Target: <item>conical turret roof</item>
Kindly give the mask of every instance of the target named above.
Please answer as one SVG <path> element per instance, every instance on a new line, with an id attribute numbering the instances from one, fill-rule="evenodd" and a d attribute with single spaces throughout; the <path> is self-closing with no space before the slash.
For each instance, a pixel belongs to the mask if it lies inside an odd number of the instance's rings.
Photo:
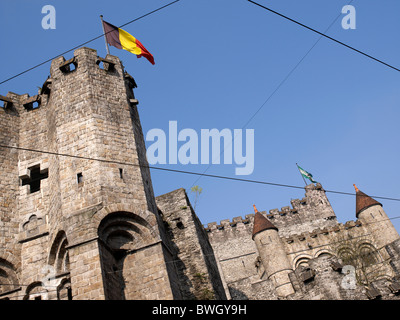
<path id="1" fill-rule="evenodd" d="M 279 229 L 275 226 L 266 218 L 259 212 L 258 211 L 255 205 L 253 205 L 255 213 L 254 220 L 253 230 L 252 237 L 254 240 L 254 236 L 258 233 L 268 229 L 275 229 L 277 232 L 278 230 Z"/>
<path id="2" fill-rule="evenodd" d="M 355 184 L 352 185 L 354 186 L 356 193 L 356 217 L 358 218 L 359 213 L 363 210 L 375 205 L 379 205 L 382 206 L 382 204 L 367 195 L 366 194 L 359 190 Z"/>

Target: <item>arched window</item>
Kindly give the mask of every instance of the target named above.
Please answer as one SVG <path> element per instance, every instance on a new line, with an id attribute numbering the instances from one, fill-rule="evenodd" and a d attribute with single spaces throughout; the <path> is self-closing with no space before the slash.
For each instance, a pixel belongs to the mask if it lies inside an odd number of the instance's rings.
<path id="1" fill-rule="evenodd" d="M 58 300 L 72 300 L 72 292 L 71 283 L 70 279 L 66 278 L 62 280 L 60 284 L 57 288 L 57 296 Z"/>
<path id="2" fill-rule="evenodd" d="M 359 254 L 360 259 L 363 267 L 367 267 L 378 264 L 379 262 L 379 258 L 378 253 L 374 246 L 368 243 L 361 243 L 358 248 Z"/>
<path id="3" fill-rule="evenodd" d="M 98 234 L 101 240 L 115 253 L 119 253 L 131 250 L 135 248 L 140 247 L 154 240 L 150 232 L 149 224 L 142 218 L 137 215 L 126 212 L 116 212 L 110 214 L 103 219 L 100 224 L 98 230 Z"/>
<path id="4" fill-rule="evenodd" d="M 308 268 L 309 266 L 309 262 L 310 258 L 306 257 L 302 257 L 298 259 L 295 264 L 295 269 L 297 269 L 299 267 Z"/>
<path id="5" fill-rule="evenodd" d="M 155 242 L 148 222 L 138 215 L 127 212 L 114 212 L 107 215 L 100 223 L 98 229 L 98 234 L 100 241 L 100 255 L 103 271 L 104 288 L 106 299 L 115 300 L 113 299 L 121 300 L 126 298 L 126 294 L 125 290 L 127 285 L 136 280 L 135 275 L 138 268 L 134 265 L 135 257 L 132 253 L 137 249 L 145 247 Z"/>
<path id="6" fill-rule="evenodd" d="M 338 257 L 341 259 L 344 266 L 349 265 L 353 266 L 355 268 L 355 272 L 356 278 L 358 283 L 366 285 L 370 282 L 380 278 L 386 274 L 386 271 L 383 264 L 380 263 L 381 259 L 380 260 L 378 252 L 373 245 L 364 241 L 359 241 L 347 242 L 345 247 L 344 246 L 338 250 Z"/>
<path id="7" fill-rule="evenodd" d="M 319 253 L 317 257 L 319 258 L 320 257 L 330 257 L 333 255 L 331 253 L 324 251 L 325 252 L 321 252 L 320 255 Z"/>
<path id="8" fill-rule="evenodd" d="M 339 248 L 337 252 L 337 256 L 342 260 L 342 264 L 345 265 L 351 265 L 355 267 L 357 267 L 357 252 L 348 246 L 344 246 L 340 248 Z"/>
<path id="9" fill-rule="evenodd" d="M 50 266 L 54 267 L 56 274 L 60 274 L 62 273 L 69 272 L 69 258 L 67 249 L 68 243 L 66 235 L 64 231 L 59 231 L 55 239 L 51 248 L 48 263 Z"/>
<path id="10" fill-rule="evenodd" d="M 19 287 L 19 281 L 14 267 L 11 263 L 4 259 L 0 258 L 0 293 L 4 293 L 10 291 Z"/>
<path id="11" fill-rule="evenodd" d="M 48 290 L 42 286 L 42 282 L 38 281 L 34 282 L 28 286 L 27 286 L 25 295 L 22 300 L 47 300 L 48 298 Z"/>
<path id="12" fill-rule="evenodd" d="M 54 240 L 51 248 L 47 266 L 48 270 L 55 279 L 51 280 L 51 285 L 57 288 L 56 296 L 52 297 L 52 298 L 60 300 L 72 300 L 72 292 L 70 279 L 69 272 L 69 257 L 67 247 L 68 247 L 68 243 L 66 235 L 64 231 L 59 231 L 57 235 Z"/>

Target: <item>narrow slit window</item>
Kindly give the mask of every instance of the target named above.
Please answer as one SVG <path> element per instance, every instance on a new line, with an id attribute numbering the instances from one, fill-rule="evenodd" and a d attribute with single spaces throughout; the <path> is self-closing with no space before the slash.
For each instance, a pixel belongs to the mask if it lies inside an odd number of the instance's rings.
<path id="1" fill-rule="evenodd" d="M 121 179 L 123 179 L 123 169 L 121 168 L 119 168 L 119 174 Z"/>
<path id="2" fill-rule="evenodd" d="M 68 288 L 67 289 L 67 294 L 68 300 L 72 300 L 72 288 L 70 287 Z"/>
<path id="3" fill-rule="evenodd" d="M 83 177 L 82 173 L 78 173 L 77 176 L 77 183 L 79 184 L 83 182 Z"/>

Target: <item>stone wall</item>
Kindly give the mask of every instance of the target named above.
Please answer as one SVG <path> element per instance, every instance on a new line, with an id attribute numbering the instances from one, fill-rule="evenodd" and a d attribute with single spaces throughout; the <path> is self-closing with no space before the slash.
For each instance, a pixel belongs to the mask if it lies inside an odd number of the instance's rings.
<path id="1" fill-rule="evenodd" d="M 105 59 L 98 57 L 95 49 L 79 48 L 70 60 L 60 56 L 51 62 L 50 75 L 36 96 L 8 94 L 7 98 L 13 101 L 13 108 L 1 108 L 0 143 L 18 146 L 20 150 L 0 149 L 4 167 L 0 187 L 3 195 L 0 202 L 0 241 L 8 243 L 9 251 L 17 257 L 12 260 L 4 249 L 0 254 L 0 269 L 3 260 L 8 275 L 19 279 L 14 283 L 33 284 L 20 288 L 27 299 L 36 298 L 40 291 L 49 289 L 41 284 L 43 270 L 50 269 L 58 281 L 53 291 L 62 290 L 75 299 L 114 299 L 121 297 L 148 299 L 156 298 L 169 299 L 179 296 L 179 292 L 174 292 L 170 279 L 176 278 L 175 270 L 166 266 L 174 254 L 166 235 L 155 201 L 150 174 L 145 156 L 144 140 L 133 92 L 136 85 L 132 77 L 127 74 L 118 58 L 108 55 Z M 114 219 L 114 226 L 100 232 L 100 226 L 111 214 Z M 145 258 L 140 269 L 137 264 L 143 254 Z M 120 289 L 112 289 L 129 278 Z M 35 174 L 41 179 L 31 184 Z M 35 152 L 27 149 L 43 150 L 47 152 Z M 66 286 L 70 281 L 71 289 Z"/>
<path id="2" fill-rule="evenodd" d="M 400 258 L 399 260 L 400 254 L 400 239 L 397 240 L 385 246 L 385 249 L 388 255 L 390 260 L 390 264 L 396 274 L 396 275 L 400 275 Z"/>
<path id="3" fill-rule="evenodd" d="M 291 200 L 293 208 L 284 207 L 280 210 L 272 209 L 268 215 L 264 210 L 263 215 L 279 228 L 279 235 L 282 241 L 294 275 L 294 270 L 307 267 L 313 264 L 315 272 L 319 273 L 327 270 L 327 266 L 315 264 L 327 257 L 341 256 L 346 257 L 349 251 L 360 252 L 367 249 L 376 261 L 375 266 L 367 269 L 373 280 L 379 279 L 378 273 L 392 279 L 396 274 L 396 270 L 399 266 L 396 242 L 389 246 L 384 250 L 376 246 L 376 238 L 380 234 L 372 234 L 371 229 L 367 223 L 361 220 L 349 221 L 343 224 L 338 222 L 321 185 L 307 185 L 304 199 Z M 273 286 L 265 273 L 258 251 L 252 238 L 254 215 L 250 214 L 244 217 L 236 217 L 231 220 L 223 220 L 218 224 L 214 222 L 207 224 L 206 230 L 218 261 L 228 297 L 235 299 L 276 299 L 277 295 Z M 304 287 L 293 284 L 297 289 L 295 299 L 316 299 L 320 296 L 325 299 L 351 299 L 349 292 L 340 292 L 340 287 L 335 287 L 335 294 L 324 288 L 328 281 L 314 281 L 312 286 Z M 337 275 L 333 277 L 337 283 L 344 275 Z M 305 296 L 298 292 L 308 292 Z"/>
<path id="4" fill-rule="evenodd" d="M 305 197 L 301 199 L 295 199 L 291 200 L 292 209 L 288 206 L 282 207 L 281 210 L 277 209 L 269 210 L 269 214 L 266 215 L 280 231 L 280 235 L 284 237 L 305 232 L 310 232 L 318 228 L 330 227 L 337 224 L 336 216 L 322 187 L 319 183 L 315 185 L 311 184 L 305 187 Z"/>
<path id="5" fill-rule="evenodd" d="M 295 199 L 291 201 L 292 207 L 284 207 L 280 210 L 276 209 L 270 210 L 268 215 L 265 211 L 260 212 L 279 229 L 279 235 L 283 240 L 288 257 L 293 267 L 301 251 L 310 251 L 310 246 L 317 247 L 312 254 L 308 254 L 308 258 L 312 258 L 316 254 L 323 252 L 321 245 L 326 245 L 330 239 L 317 238 L 317 235 L 325 233 L 330 234 L 330 230 L 338 225 L 335 215 L 321 185 L 310 185 L 305 188 L 306 193 L 304 199 Z M 215 222 L 208 223 L 206 230 L 215 253 L 221 267 L 223 279 L 229 289 L 237 292 L 242 290 L 244 297 L 256 296 L 249 285 L 240 288 L 239 283 L 256 283 L 260 278 L 265 280 L 264 268 L 258 259 L 259 254 L 252 238 L 254 215 L 250 214 L 244 217 L 236 217 L 231 220 L 222 220 L 219 225 Z M 271 291 L 267 296 L 274 296 L 275 292 Z"/>
<path id="6" fill-rule="evenodd" d="M 396 300 L 400 300 L 400 283 L 397 278 L 393 278 L 383 277 L 375 279 L 368 283 L 360 283 L 358 279 L 349 272 L 349 268 L 345 269 L 341 260 L 334 256 L 323 256 L 309 260 L 309 268 L 298 267 L 291 276 L 292 281 L 296 289 L 296 293 L 286 298 L 290 300 L 366 300 L 371 299 Z M 311 269 L 311 277 L 307 276 Z M 339 270 L 336 266 L 340 266 Z"/>
<path id="7" fill-rule="evenodd" d="M 170 238 L 177 253 L 174 263 L 178 273 L 179 281 L 183 299 L 226 299 L 226 297 L 214 253 L 202 224 L 194 212 L 190 204 L 184 189 L 179 189 L 163 195 L 156 198 L 158 208 L 161 212 Z"/>
<path id="8" fill-rule="evenodd" d="M 1 178 L 0 179 L 0 282 L 8 285 L 0 286 L 0 294 L 14 290 L 20 287 L 14 284 L 19 282 L 19 274 L 21 270 L 20 247 L 18 239 L 15 235 L 19 232 L 18 204 L 17 200 L 19 180 L 18 175 L 18 150 L 8 148 L 0 147 Z M 19 142 L 19 112 L 21 108 L 19 95 L 12 93 L 8 93 L 6 98 L 11 100 L 13 104 L 0 102 L 0 145 L 5 146 L 18 146 Z"/>
<path id="9" fill-rule="evenodd" d="M 259 274 L 256 265 L 258 254 L 254 241 L 252 239 L 252 232 L 254 215 L 252 214 L 243 219 L 240 217 L 233 218 L 232 223 L 228 220 L 223 220 L 219 226 L 215 223 L 210 223 L 206 229 L 210 242 L 212 246 L 221 271 L 221 276 L 223 280 L 227 294 L 233 298 L 237 296 L 244 296 L 249 297 L 253 294 L 251 291 L 251 283 L 258 280 L 262 274 Z M 242 288 L 238 283 L 247 283 L 249 284 Z"/>
<path id="10" fill-rule="evenodd" d="M 23 299 L 279 299 L 274 283 L 266 271 L 252 237 L 254 214 L 213 223 L 204 228 L 193 209 L 183 188 L 155 198 L 146 156 L 145 144 L 136 101 L 133 90 L 136 86 L 134 79 L 126 73 L 119 58 L 109 55 L 103 60 L 94 49 L 79 48 L 69 60 L 59 57 L 52 61 L 49 77 L 34 97 L 10 93 L 0 98 L 5 103 L 0 109 L 0 144 L 11 148 L 0 147 L 1 178 L 0 187 L 0 298 Z M 291 200 L 291 205 L 261 213 L 279 229 L 279 238 L 290 265 L 289 278 L 295 292 L 286 299 L 398 299 L 400 290 L 400 243 L 395 232 L 385 237 L 382 222 L 368 219 L 385 216 L 379 207 L 373 207 L 363 219 L 339 224 L 321 184 L 305 186 L 305 198 Z M 364 253 L 372 263 L 358 273 L 358 285 L 350 289 L 343 284 L 347 276 L 341 269 L 350 261 L 350 251 Z"/>

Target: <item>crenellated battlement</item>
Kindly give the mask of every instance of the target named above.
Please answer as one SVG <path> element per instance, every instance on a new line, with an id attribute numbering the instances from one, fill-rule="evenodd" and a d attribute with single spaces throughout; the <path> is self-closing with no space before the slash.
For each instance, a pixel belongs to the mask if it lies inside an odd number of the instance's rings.
<path id="1" fill-rule="evenodd" d="M 254 214 L 247 214 L 244 219 L 242 216 L 236 217 L 231 220 L 227 219 L 221 220 L 219 224 L 215 222 L 208 223 L 204 228 L 211 238 L 214 235 L 230 234 L 244 230 L 251 234 L 254 221 Z M 336 234 L 344 230 L 348 230 L 357 227 L 363 226 L 360 220 L 355 221 L 351 220 L 344 223 L 337 223 L 324 227 L 318 227 L 310 231 L 289 234 L 283 233 L 282 239 L 286 242 L 289 243 L 296 241 L 300 242 L 306 239 L 315 238 L 322 235 L 326 235 L 336 233 Z M 264 211 L 259 212 L 269 219 L 272 220 L 276 218 L 276 214 L 268 214 Z M 279 212 L 277 215 L 280 217 L 282 216 Z"/>
<path id="2" fill-rule="evenodd" d="M 35 94 L 0 93 L 0 143 L 8 147 L 0 149 L 1 170 L 0 189 L 2 196 L 0 203 L 1 242 L 0 258 L 3 262 L 5 249 L 16 254 L 22 268 L 12 270 L 19 278 L 12 282 L 28 284 L 18 296 L 29 298 L 38 291 L 44 290 L 35 286 L 44 267 L 57 268 L 57 273 L 63 274 L 62 283 L 74 283 L 71 294 L 76 299 L 115 299 L 120 296 L 128 299 L 155 298 L 172 299 L 175 293 L 180 294 L 170 283 L 170 278 L 177 279 L 176 271 L 168 269 L 167 263 L 175 253 L 171 243 L 161 244 L 167 237 L 157 212 L 146 155 L 145 142 L 133 90 L 136 86 L 135 80 L 127 73 L 118 57 L 109 55 L 104 58 L 98 56 L 96 50 L 84 47 L 75 50 L 72 57 L 57 57 L 51 62 L 49 75 Z M 141 262 L 127 281 L 113 277 L 105 279 L 100 274 L 113 272 L 117 265 L 113 249 L 121 250 L 124 241 L 123 251 L 141 246 L 140 253 L 127 256 L 123 266 L 129 270 L 136 260 Z M 95 288 L 84 292 L 80 289 L 84 285 L 76 276 L 89 279 Z M 78 270 L 77 260 L 90 266 L 90 275 L 84 270 Z M 119 232 L 110 236 L 108 226 Z M 51 299 L 59 294 L 54 291 Z M 58 250 L 62 250 L 62 259 Z M 125 283 L 123 288 L 118 286 Z"/>
<path id="3" fill-rule="evenodd" d="M 62 55 L 51 62 L 50 74 L 39 89 L 37 94 L 32 96 L 28 94 L 17 94 L 9 91 L 5 96 L 0 94 L 0 101 L 4 102 L 0 104 L 0 108 L 8 112 L 12 111 L 16 111 L 20 114 L 41 108 L 47 105 L 52 94 L 56 81 L 58 89 L 62 87 L 62 94 L 66 93 L 70 90 L 75 90 L 76 84 L 72 85 L 70 77 L 76 75 L 79 79 L 83 83 L 82 74 L 87 73 L 89 77 L 104 76 L 118 76 L 123 77 L 127 88 L 129 88 L 128 97 L 128 102 L 131 106 L 139 104 L 134 96 L 132 89 L 137 87 L 136 83 L 132 76 L 125 71 L 119 58 L 108 54 L 105 58 L 98 56 L 96 50 L 84 47 L 75 50 L 73 57 L 67 60 Z"/>
<path id="4" fill-rule="evenodd" d="M 272 209 L 268 212 L 264 211 L 260 212 L 275 225 L 279 230 L 280 237 L 283 237 L 298 233 L 311 232 L 316 229 L 331 227 L 337 224 L 336 217 L 330 204 L 320 183 L 314 185 L 312 184 L 305 187 L 306 195 L 301 199 L 291 199 L 291 206 L 285 206 L 280 209 Z M 254 218 L 254 214 L 249 214 L 244 217 L 236 217 L 231 220 L 227 219 L 220 221 L 220 223 L 214 222 L 208 223 L 205 229 L 209 234 L 234 231 L 247 229 L 251 233 Z"/>
<path id="5" fill-rule="evenodd" d="M 245 225 L 252 224 L 254 220 L 254 214 L 249 214 L 244 217 L 246 218 L 240 217 L 242 216 L 235 217 L 231 220 L 227 219 L 223 220 L 222 219 L 218 225 L 217 222 L 212 222 L 207 224 L 207 228 L 206 226 L 205 229 L 207 232 L 211 232 L 215 230 L 228 230 L 236 227 L 241 224 Z"/>
<path id="6" fill-rule="evenodd" d="M 343 223 L 337 223 L 336 225 L 328 227 L 314 229 L 313 231 L 309 232 L 305 232 L 288 236 L 283 237 L 282 240 L 287 243 L 292 243 L 296 241 L 299 242 L 307 241 L 307 242 L 320 236 L 328 236 L 332 234 L 337 234 L 343 231 L 348 230 L 355 228 L 361 227 L 363 224 L 358 220 L 354 221 L 353 220 Z"/>
<path id="7" fill-rule="evenodd" d="M 249 214 L 202 225 L 183 188 L 155 197 L 146 155 L 145 143 L 133 89 L 137 87 L 135 80 L 127 73 L 118 57 L 109 55 L 104 58 L 98 56 L 97 51 L 89 48 L 79 48 L 69 57 L 58 57 L 52 61 L 49 75 L 35 94 L 0 93 L 0 143 L 6 147 L 0 148 L 1 175 L 0 184 L 0 265 L 2 269 L 0 298 L 24 299 L 130 299 L 277 299 L 297 297 L 301 299 L 338 299 L 348 296 L 342 285 L 345 275 L 340 264 L 334 268 L 326 256 L 340 256 L 359 251 L 381 269 L 381 274 L 391 282 L 392 297 L 400 293 L 400 284 L 391 279 L 400 275 L 400 246 L 397 231 L 388 232 L 393 226 L 380 204 L 356 190 L 357 220 L 338 223 L 321 183 L 306 185 L 304 198 L 291 200 L 289 205 L 254 214 Z M 59 286 L 48 292 L 40 280 L 47 269 L 55 271 Z M 349 243 L 357 245 L 356 250 L 346 247 Z M 378 292 L 368 297 L 380 297 Z M 357 298 L 362 297 L 361 286 Z"/>

